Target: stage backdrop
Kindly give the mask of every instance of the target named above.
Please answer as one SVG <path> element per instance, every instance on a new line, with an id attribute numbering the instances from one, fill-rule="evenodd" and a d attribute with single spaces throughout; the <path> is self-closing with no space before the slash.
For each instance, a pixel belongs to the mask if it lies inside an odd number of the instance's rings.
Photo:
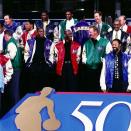
<path id="1" fill-rule="evenodd" d="M 21 122 L 19 126 L 17 122 L 18 119 L 16 118 L 20 118 L 23 122 L 28 123 L 29 119 L 29 116 L 34 108 L 37 108 L 36 112 L 32 112 L 32 119 L 39 116 L 40 124 L 40 131 L 45 131 L 45 129 L 49 129 L 48 127 L 46 128 L 46 124 L 49 125 L 48 121 L 51 117 L 51 111 L 53 111 L 55 115 L 54 116 L 56 123 L 57 123 L 55 128 L 51 125 L 55 130 L 62 131 L 131 131 L 131 98 L 130 94 L 115 94 L 93 93 L 57 93 L 53 92 L 44 98 L 44 96 L 39 102 L 40 95 L 38 94 L 28 94 L 13 108 L 0 120 L 0 131 L 19 131 L 18 128 L 22 131 L 27 131 L 27 130 L 26 129 L 22 130 L 22 123 Z M 50 108 L 47 103 L 48 100 L 52 103 Z M 25 109 L 21 109 L 23 104 L 24 102 L 26 107 Z M 19 115 L 23 113 L 27 114 L 23 117 L 22 115 Z M 33 119 L 36 120 L 36 124 L 37 123 L 37 119 Z M 29 130 L 28 131 L 32 131 L 32 130 L 27 129 Z M 19 128 L 17 127 L 21 127 L 21 129 Z M 36 101 L 34 100 L 37 99 Z M 47 101 L 44 100 L 46 99 Z M 39 104 L 42 103 L 44 104 Z"/>

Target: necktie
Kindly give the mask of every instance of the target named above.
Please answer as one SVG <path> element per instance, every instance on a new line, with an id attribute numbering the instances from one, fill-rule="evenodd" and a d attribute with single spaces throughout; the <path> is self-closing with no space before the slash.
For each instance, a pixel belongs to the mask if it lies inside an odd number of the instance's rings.
<path id="1" fill-rule="evenodd" d="M 123 25 L 121 28 L 122 32 L 123 30 Z"/>
<path id="2" fill-rule="evenodd" d="M 48 25 L 48 21 L 44 21 L 46 22 L 43 22 L 44 34 L 46 37 L 46 26 Z"/>
<path id="3" fill-rule="evenodd" d="M 118 32 L 116 30 L 115 39 L 118 39 Z"/>
<path id="4" fill-rule="evenodd" d="M 98 29 L 100 33 L 100 24 L 98 24 Z"/>

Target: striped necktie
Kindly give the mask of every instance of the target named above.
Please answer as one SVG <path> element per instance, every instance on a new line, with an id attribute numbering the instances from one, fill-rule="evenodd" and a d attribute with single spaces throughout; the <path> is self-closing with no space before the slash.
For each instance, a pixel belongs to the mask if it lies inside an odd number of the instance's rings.
<path id="1" fill-rule="evenodd" d="M 115 38 L 116 39 L 118 39 L 118 31 L 116 31 Z"/>
<path id="2" fill-rule="evenodd" d="M 101 31 L 100 26 L 100 24 L 98 24 L 98 28 L 99 32 Z"/>

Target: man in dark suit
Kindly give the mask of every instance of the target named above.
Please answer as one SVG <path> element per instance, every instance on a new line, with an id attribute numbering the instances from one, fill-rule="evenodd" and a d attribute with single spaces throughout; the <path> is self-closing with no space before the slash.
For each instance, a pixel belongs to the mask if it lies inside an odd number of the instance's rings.
<path id="1" fill-rule="evenodd" d="M 96 26 L 98 29 L 100 33 L 100 36 L 104 38 L 105 38 L 106 33 L 112 31 L 112 27 L 111 26 L 107 24 L 102 21 L 102 15 L 101 11 L 97 11 L 95 12 L 94 13 L 94 17 L 95 21 L 94 26 Z"/>
<path id="2" fill-rule="evenodd" d="M 125 32 L 120 29 L 120 22 L 117 18 L 114 22 L 113 27 L 114 25 L 114 29 L 110 32 L 106 34 L 107 39 L 111 42 L 115 39 L 118 39 L 122 41 L 122 51 L 124 52 L 126 49 L 128 42 L 129 44 L 130 39 L 129 35 Z"/>

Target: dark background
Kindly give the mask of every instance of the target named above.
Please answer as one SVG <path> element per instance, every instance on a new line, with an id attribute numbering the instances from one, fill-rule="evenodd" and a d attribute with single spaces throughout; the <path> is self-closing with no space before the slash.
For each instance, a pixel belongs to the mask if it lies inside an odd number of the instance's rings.
<path id="1" fill-rule="evenodd" d="M 74 12 L 74 17 L 78 18 L 81 13 L 85 12 L 86 16 L 86 18 L 93 18 L 93 14 L 94 10 L 99 10 L 103 12 L 103 18 L 107 17 L 108 16 L 112 16 L 112 18 L 115 18 L 115 2 L 118 1 L 118 0 L 50 0 L 49 8 L 50 14 L 50 18 L 65 18 L 64 12 L 68 9 L 72 9 Z M 35 19 L 40 18 L 40 12 L 43 10 L 47 9 L 47 0 L 3 0 L 3 15 L 10 13 L 13 17 L 14 18 L 24 19 L 25 18 L 30 18 Z M 131 0 L 119 0 L 120 1 L 121 5 L 121 14 L 123 14 L 127 16 L 128 18 L 131 17 L 130 12 L 131 14 Z M 84 11 L 83 10 L 84 8 Z"/>

